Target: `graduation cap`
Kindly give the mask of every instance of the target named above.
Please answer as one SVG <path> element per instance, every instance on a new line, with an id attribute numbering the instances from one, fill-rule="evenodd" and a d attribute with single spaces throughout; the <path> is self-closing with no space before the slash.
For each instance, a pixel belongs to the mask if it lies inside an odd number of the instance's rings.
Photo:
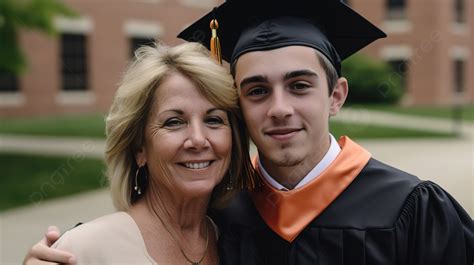
<path id="1" fill-rule="evenodd" d="M 268 50 L 297 45 L 312 47 L 319 51 L 329 59 L 339 74 L 341 70 L 341 61 L 353 54 L 377 39 L 386 37 L 386 34 L 348 6 L 339 0 L 250 0 L 228 0 L 195 22 L 177 36 L 187 41 L 200 42 L 209 49 L 213 49 L 222 54 L 222 58 L 232 64 L 243 54 L 248 52 Z M 219 38 L 221 45 L 219 49 Z"/>

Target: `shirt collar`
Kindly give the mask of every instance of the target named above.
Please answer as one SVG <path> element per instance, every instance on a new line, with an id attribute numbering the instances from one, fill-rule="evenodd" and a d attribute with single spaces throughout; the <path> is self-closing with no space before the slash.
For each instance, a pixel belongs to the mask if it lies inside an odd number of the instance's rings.
<path id="1" fill-rule="evenodd" d="M 296 189 L 302 187 L 316 178 L 335 160 L 339 153 L 340 153 L 341 149 L 337 142 L 332 134 L 330 134 L 330 146 L 327 152 L 319 163 L 293 188 Z M 276 189 L 281 190 L 289 190 L 282 185 L 273 178 L 268 173 L 264 168 L 259 158 L 259 164 L 258 162 L 259 169 L 261 174 L 268 183 Z"/>

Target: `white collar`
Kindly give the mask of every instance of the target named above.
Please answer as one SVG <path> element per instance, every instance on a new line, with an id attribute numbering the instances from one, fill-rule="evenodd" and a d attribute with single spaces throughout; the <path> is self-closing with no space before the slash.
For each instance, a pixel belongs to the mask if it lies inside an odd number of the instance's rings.
<path id="1" fill-rule="evenodd" d="M 302 187 L 319 176 L 336 158 L 341 150 L 336 140 L 332 134 L 330 134 L 330 146 L 327 152 L 319 163 L 293 188 L 296 189 Z M 258 166 L 261 174 L 270 185 L 279 190 L 289 190 L 282 185 L 269 175 L 267 171 L 264 168 L 260 160 Z"/>

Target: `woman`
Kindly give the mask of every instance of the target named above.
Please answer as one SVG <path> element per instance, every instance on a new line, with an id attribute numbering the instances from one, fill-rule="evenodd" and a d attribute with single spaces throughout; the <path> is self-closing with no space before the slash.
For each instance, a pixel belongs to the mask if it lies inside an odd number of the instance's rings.
<path id="1" fill-rule="evenodd" d="M 79 264 L 219 264 L 216 243 L 218 234 L 212 221 L 206 214 L 209 205 L 216 207 L 222 206 L 240 188 L 252 186 L 253 176 L 248 149 L 248 138 L 240 120 L 237 103 L 238 96 L 231 77 L 226 70 L 210 59 L 206 49 L 198 44 L 188 43 L 173 48 L 159 47 L 143 47 L 138 50 L 135 61 L 129 68 L 118 90 L 106 121 L 106 153 L 105 158 L 113 203 L 119 212 L 105 216 L 79 226 L 67 232 L 54 244 L 56 248 L 72 252 Z"/>

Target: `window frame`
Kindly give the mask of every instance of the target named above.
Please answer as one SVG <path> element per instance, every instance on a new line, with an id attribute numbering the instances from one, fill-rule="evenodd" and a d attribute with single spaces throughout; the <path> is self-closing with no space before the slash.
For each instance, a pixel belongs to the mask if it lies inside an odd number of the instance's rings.
<path id="1" fill-rule="evenodd" d="M 89 91 L 88 51 L 88 37 L 86 33 L 70 32 L 62 32 L 60 38 L 60 49 L 61 71 L 61 91 Z"/>

